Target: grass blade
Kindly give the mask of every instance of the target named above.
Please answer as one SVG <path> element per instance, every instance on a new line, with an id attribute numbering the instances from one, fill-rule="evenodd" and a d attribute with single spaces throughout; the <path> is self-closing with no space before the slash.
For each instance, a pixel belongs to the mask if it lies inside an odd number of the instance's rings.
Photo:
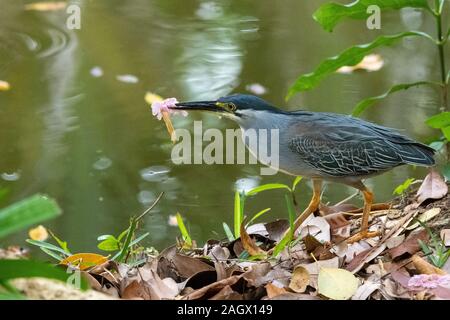
<path id="1" fill-rule="evenodd" d="M 234 234 L 235 238 L 239 238 L 240 236 L 240 228 L 242 221 L 243 218 L 241 214 L 242 212 L 241 207 L 241 203 L 240 194 L 237 190 L 235 193 L 234 204 Z"/>
<path id="2" fill-rule="evenodd" d="M 272 183 L 268 184 L 265 184 L 254 188 L 247 192 L 246 193 L 247 196 L 252 196 L 263 191 L 269 190 L 280 189 L 286 189 L 290 191 L 291 190 L 290 187 L 284 184 L 276 183 Z"/>
<path id="3" fill-rule="evenodd" d="M 227 223 L 223 222 L 223 228 L 226 235 L 229 241 L 231 242 L 235 240 L 235 238 L 230 228 Z"/>
<path id="4" fill-rule="evenodd" d="M 49 243 L 42 241 L 27 239 L 26 242 L 33 245 L 40 247 L 41 249 L 44 248 L 61 253 L 66 256 L 72 255 L 71 254 L 71 253 L 61 248 Z"/>
<path id="5" fill-rule="evenodd" d="M 255 214 L 248 223 L 247 225 L 249 225 L 255 220 L 264 214 L 270 211 L 271 209 L 272 208 L 267 208 L 265 209 L 264 209 Z"/>
<path id="6" fill-rule="evenodd" d="M 184 240 L 187 245 L 187 246 L 192 247 L 193 243 L 188 231 L 184 223 L 181 215 L 179 214 L 181 213 L 177 213 L 176 216 L 177 221 L 179 229 L 182 235 L 183 240 Z"/>

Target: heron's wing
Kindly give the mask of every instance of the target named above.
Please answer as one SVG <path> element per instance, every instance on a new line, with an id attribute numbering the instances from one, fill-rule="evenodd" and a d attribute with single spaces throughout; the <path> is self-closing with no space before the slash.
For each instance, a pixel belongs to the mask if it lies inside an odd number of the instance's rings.
<path id="1" fill-rule="evenodd" d="M 391 144 L 379 139 L 370 139 L 366 136 L 352 135 L 341 132 L 323 132 L 307 133 L 293 136 L 289 143 L 289 149 L 293 152 L 303 161 L 324 175 L 334 177 L 369 175 L 378 172 L 390 169 L 403 163 L 401 157 Z"/>

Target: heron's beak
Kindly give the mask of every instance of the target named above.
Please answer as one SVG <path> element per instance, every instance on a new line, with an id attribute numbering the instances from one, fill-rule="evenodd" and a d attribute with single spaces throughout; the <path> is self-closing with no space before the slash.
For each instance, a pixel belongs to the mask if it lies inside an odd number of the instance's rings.
<path id="1" fill-rule="evenodd" d="M 225 110 L 221 107 L 220 107 L 217 101 L 196 101 L 194 102 L 182 102 L 176 103 L 175 107 L 170 107 L 170 109 L 175 110 L 179 110 L 192 111 L 196 110 L 205 111 L 218 112 L 222 112 Z"/>

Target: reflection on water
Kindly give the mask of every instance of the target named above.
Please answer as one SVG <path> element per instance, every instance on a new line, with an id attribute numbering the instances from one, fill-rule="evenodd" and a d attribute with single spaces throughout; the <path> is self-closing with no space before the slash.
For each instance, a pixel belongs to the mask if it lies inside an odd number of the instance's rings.
<path id="1" fill-rule="evenodd" d="M 380 50 L 388 65 L 377 73 L 333 76 L 316 89 L 296 97 L 286 105 L 283 99 L 288 87 L 299 73 L 309 71 L 323 58 L 334 54 L 349 45 L 374 38 L 374 33 L 363 28 L 357 22 L 344 26 L 332 34 L 325 33 L 311 18 L 313 11 L 326 0 L 308 1 L 287 0 L 279 6 L 270 1 L 237 0 L 217 1 L 187 0 L 181 5 L 179 0 L 135 0 L 126 2 L 115 0 L 82 1 L 82 30 L 70 31 L 65 28 L 65 12 L 24 12 L 20 1 L 0 0 L 0 79 L 10 82 L 13 90 L 0 93 L 0 186 L 10 189 L 6 204 L 37 192 L 45 192 L 56 198 L 64 210 L 64 216 L 48 224 L 53 231 L 69 242 L 74 251 L 94 249 L 97 235 L 116 234 L 125 228 L 131 215 L 139 214 L 154 201 L 160 192 L 165 192 L 163 200 L 146 218 L 143 228 L 152 234 L 147 241 L 159 248 L 172 242 L 179 231 L 167 223 L 178 210 L 186 219 L 193 237 L 200 241 L 223 236 L 222 220 L 230 224 L 232 219 L 234 190 L 245 191 L 263 183 L 278 182 L 290 184 L 293 179 L 283 174 L 259 177 L 259 166 L 243 165 L 173 165 L 170 159 L 172 145 L 163 124 L 152 117 L 143 97 L 147 91 L 183 99 L 212 99 L 233 92 L 254 92 L 279 105 L 291 110 L 301 107 L 310 110 L 348 113 L 360 98 L 381 93 L 394 82 L 411 82 L 435 76 L 434 48 L 417 40 L 405 42 L 396 47 Z M 437 95 L 430 89 L 412 89 L 405 93 L 398 93 L 366 115 L 371 120 L 404 130 L 419 139 L 430 133 L 421 120 L 435 111 Z M 403 167 L 369 181 L 379 201 L 389 197 L 394 187 L 410 175 L 422 175 L 421 169 Z M 274 191 L 250 198 L 246 204 L 249 214 L 270 207 L 272 217 L 285 217 L 283 191 Z M 236 126 L 227 120 L 205 115 L 174 118 L 176 127 L 192 128 L 192 120 L 202 118 L 204 129 L 215 127 L 222 129 Z M 408 26 L 427 26 L 431 21 L 414 11 L 402 11 L 401 15 L 391 15 L 384 20 L 388 26 L 398 26 L 398 19 Z M 324 201 L 337 201 L 353 193 L 354 189 L 330 184 L 326 189 Z M 311 193 L 308 183 L 302 182 L 298 188 L 298 200 L 305 205 Z M 26 237 L 24 232 L 13 240 L 20 242 Z"/>

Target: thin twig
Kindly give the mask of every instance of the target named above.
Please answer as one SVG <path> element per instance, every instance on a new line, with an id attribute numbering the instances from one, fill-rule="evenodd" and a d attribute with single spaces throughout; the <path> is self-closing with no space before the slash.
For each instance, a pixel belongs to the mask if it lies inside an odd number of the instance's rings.
<path id="1" fill-rule="evenodd" d="M 161 192 L 159 195 L 150 207 L 144 211 L 141 215 L 136 218 L 136 222 L 138 222 L 140 220 L 154 208 L 160 200 L 164 194 L 164 192 Z"/>

